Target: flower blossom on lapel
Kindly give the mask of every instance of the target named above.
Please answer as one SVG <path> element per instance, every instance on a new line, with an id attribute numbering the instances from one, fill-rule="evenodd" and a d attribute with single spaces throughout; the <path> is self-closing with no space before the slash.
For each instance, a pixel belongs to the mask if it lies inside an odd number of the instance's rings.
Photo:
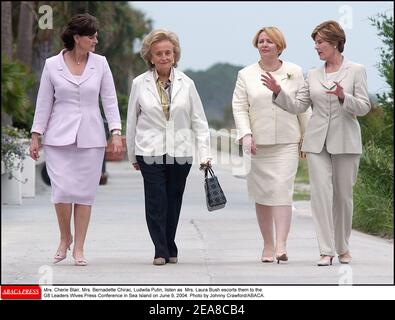
<path id="1" fill-rule="evenodd" d="M 294 78 L 294 74 L 290 72 L 288 73 L 286 73 L 286 77 L 280 80 L 292 80 Z"/>

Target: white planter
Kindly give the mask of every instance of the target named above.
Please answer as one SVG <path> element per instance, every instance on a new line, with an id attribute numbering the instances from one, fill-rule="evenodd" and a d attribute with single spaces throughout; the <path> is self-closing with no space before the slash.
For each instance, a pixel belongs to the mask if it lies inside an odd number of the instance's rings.
<path id="1" fill-rule="evenodd" d="M 7 172 L 1 175 L 1 196 L 2 204 L 17 205 L 22 205 L 22 183 L 20 182 L 22 178 L 21 171 L 19 170 L 17 171 L 13 171 L 12 173 L 15 178 L 9 179 L 9 175 Z"/>
<path id="2" fill-rule="evenodd" d="M 26 182 L 22 184 L 22 197 L 34 197 L 35 195 L 35 176 L 36 172 L 35 167 L 35 162 L 30 156 L 26 156 L 26 157 L 23 161 L 23 170 L 21 176 L 21 180 Z"/>
<path id="3" fill-rule="evenodd" d="M 26 158 L 23 162 L 22 181 L 27 181 L 24 183 L 22 183 L 22 197 L 25 198 L 30 198 L 35 196 L 36 194 L 36 164 L 35 164 L 33 159 L 29 157 L 26 157 Z"/>

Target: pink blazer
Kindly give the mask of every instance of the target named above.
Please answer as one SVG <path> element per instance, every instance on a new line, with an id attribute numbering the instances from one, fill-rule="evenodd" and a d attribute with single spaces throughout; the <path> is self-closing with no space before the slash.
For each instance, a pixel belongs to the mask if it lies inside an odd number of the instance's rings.
<path id="1" fill-rule="evenodd" d="M 42 73 L 33 123 L 31 131 L 43 134 L 43 144 L 55 146 L 62 146 L 76 143 L 79 148 L 105 147 L 107 144 L 103 120 L 99 108 L 99 95 L 101 96 L 104 112 L 110 129 L 121 129 L 121 124 L 115 87 L 111 71 L 105 57 L 94 53 L 89 53 L 87 64 L 79 82 L 74 78 L 65 63 L 62 50 L 58 55 L 47 59 Z"/>

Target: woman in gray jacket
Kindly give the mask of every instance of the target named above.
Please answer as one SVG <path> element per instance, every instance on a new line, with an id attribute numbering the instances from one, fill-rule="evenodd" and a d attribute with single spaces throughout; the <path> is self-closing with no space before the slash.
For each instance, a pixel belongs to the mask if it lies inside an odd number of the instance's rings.
<path id="1" fill-rule="evenodd" d="M 346 38 L 344 31 L 336 21 L 325 21 L 314 29 L 311 36 L 315 42 L 315 47 L 321 60 L 325 61 L 324 66 L 310 71 L 304 86 L 298 92 L 295 98 L 287 94 L 280 85 L 270 73 L 263 75 L 262 83 L 274 93 L 273 101 L 281 108 L 295 114 L 303 112 L 312 104 L 313 113 L 306 129 L 302 150 L 307 153 L 311 190 L 311 208 L 317 234 L 321 258 L 318 262 L 318 266 L 330 266 L 337 251 L 340 263 L 351 263 L 351 254 L 349 248 L 349 242 L 352 226 L 353 202 L 353 187 L 356 181 L 360 156 L 362 152 L 361 132 L 357 117 L 365 115 L 370 111 L 370 104 L 368 95 L 366 71 L 362 65 L 351 62 L 342 55 Z"/>

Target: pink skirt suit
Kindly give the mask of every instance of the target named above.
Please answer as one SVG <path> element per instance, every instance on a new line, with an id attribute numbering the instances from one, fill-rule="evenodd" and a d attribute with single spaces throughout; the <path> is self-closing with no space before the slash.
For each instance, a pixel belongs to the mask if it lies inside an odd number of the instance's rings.
<path id="1" fill-rule="evenodd" d="M 108 122 L 110 130 L 121 129 L 121 124 L 114 83 L 109 66 L 105 57 L 89 52 L 87 64 L 81 76 L 72 75 L 65 63 L 62 50 L 58 55 L 47 59 L 42 73 L 37 100 L 35 115 L 31 132 L 36 132 L 43 135 L 43 148 L 47 169 L 51 182 L 53 203 L 74 203 L 88 205 L 93 205 L 99 184 L 105 149 L 107 144 L 104 126 L 99 106 L 99 96 L 101 97 L 104 112 Z"/>
<path id="2" fill-rule="evenodd" d="M 55 146 L 43 145 L 44 149 L 47 171 L 50 178 L 52 190 L 52 195 L 51 199 L 53 203 L 75 203 L 87 205 L 92 205 L 94 201 L 99 184 L 105 149 L 104 147 L 90 148 L 79 148 L 75 143 L 67 146 Z"/>

